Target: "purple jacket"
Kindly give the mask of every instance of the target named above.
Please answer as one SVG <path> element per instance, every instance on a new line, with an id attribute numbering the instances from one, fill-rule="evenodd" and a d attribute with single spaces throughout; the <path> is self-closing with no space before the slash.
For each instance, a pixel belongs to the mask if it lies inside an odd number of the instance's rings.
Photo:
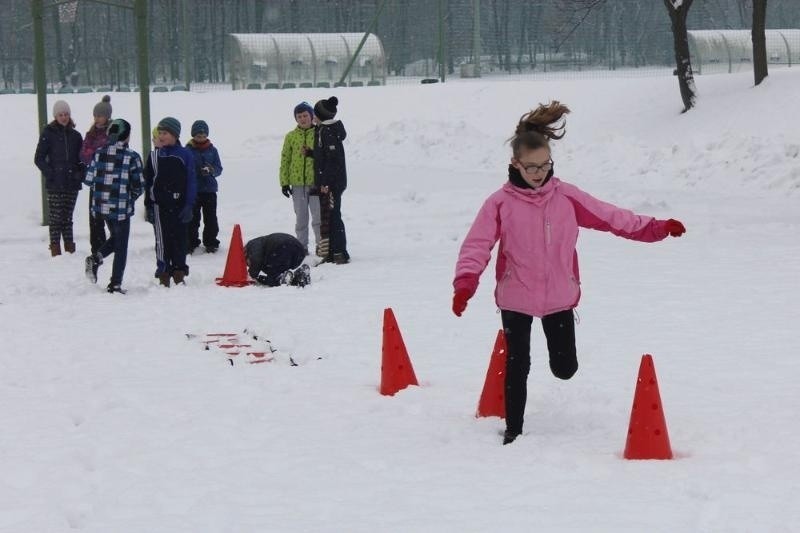
<path id="1" fill-rule="evenodd" d="M 494 244 L 500 240 L 496 270 L 495 300 L 498 308 L 540 317 L 576 307 L 580 298 L 580 280 L 576 247 L 579 227 L 607 231 L 621 237 L 644 242 L 656 242 L 668 236 L 663 222 L 647 216 L 638 215 L 597 199 L 576 187 L 553 177 L 539 189 L 523 189 L 508 182 L 485 201 L 462 245 L 456 267 L 454 288 L 476 292 L 479 277 L 488 264 Z"/>
<path id="2" fill-rule="evenodd" d="M 107 145 L 108 143 L 108 136 L 106 126 L 100 127 L 93 126 L 86 134 L 83 143 L 80 154 L 80 160 L 86 165 L 90 164 L 96 151 L 96 150 Z"/>

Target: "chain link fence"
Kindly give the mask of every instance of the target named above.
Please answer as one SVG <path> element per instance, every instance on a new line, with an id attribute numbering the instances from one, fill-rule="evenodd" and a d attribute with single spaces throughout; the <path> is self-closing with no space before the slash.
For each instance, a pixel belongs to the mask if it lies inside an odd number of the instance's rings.
<path id="1" fill-rule="evenodd" d="M 400 84 L 475 78 L 536 79 L 548 77 L 581 77 L 670 75 L 674 67 L 672 36 L 666 8 L 659 0 L 308 0 L 150 0 L 148 6 L 150 90 L 155 92 L 179 90 L 272 89 L 315 86 Z M 137 64 L 133 12 L 128 8 L 134 0 L 44 0 L 45 49 L 48 92 L 137 91 Z M 29 0 L 3 0 L 0 15 L 0 92 L 33 92 L 33 45 Z M 689 13 L 689 30 L 749 29 L 751 0 L 697 1 Z M 766 27 L 775 29 L 800 28 L 799 0 L 770 0 Z M 697 73 L 721 71 L 699 63 Z M 800 47 L 800 41 L 786 44 L 792 51 Z M 791 39 L 800 40 L 797 32 L 784 32 Z"/>

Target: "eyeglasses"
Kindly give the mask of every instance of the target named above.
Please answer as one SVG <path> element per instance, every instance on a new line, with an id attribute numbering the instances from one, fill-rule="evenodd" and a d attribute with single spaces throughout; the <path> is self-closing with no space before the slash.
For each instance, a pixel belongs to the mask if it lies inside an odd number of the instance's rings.
<path id="1" fill-rule="evenodd" d="M 553 167 L 553 163 L 552 158 L 545 163 L 541 165 L 533 164 L 525 164 L 520 161 L 518 161 L 526 173 L 549 172 Z"/>

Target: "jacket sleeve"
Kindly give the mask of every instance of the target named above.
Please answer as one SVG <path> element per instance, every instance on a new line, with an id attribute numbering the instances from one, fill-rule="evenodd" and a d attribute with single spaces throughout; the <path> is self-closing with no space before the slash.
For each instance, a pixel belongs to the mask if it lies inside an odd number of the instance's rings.
<path id="1" fill-rule="evenodd" d="M 50 142 L 46 132 L 43 132 L 40 137 L 36 150 L 34 158 L 34 163 L 47 178 L 52 177 L 53 170 L 49 162 L 48 155 L 50 151 Z"/>
<path id="2" fill-rule="evenodd" d="M 154 200 L 151 196 L 151 192 L 155 173 L 153 160 L 156 155 L 156 150 L 151 150 L 144 167 L 143 173 L 145 192 L 145 198 L 144 203 L 147 208 L 151 207 L 154 203 Z"/>
<path id="3" fill-rule="evenodd" d="M 193 154 L 190 149 L 185 149 L 185 160 L 184 158 L 186 169 L 186 187 L 185 206 L 194 206 L 197 194 L 198 186 Z"/>
<path id="4" fill-rule="evenodd" d="M 87 134 L 83 140 L 80 153 L 80 161 L 87 165 L 89 165 L 93 158 L 95 152 L 98 147 L 96 141 L 97 137 L 91 133 L 87 133 Z"/>
<path id="5" fill-rule="evenodd" d="M 141 196 L 144 190 L 143 167 L 141 157 L 136 153 L 132 159 L 130 169 L 130 192 L 131 202 L 133 203 Z"/>
<path id="6" fill-rule="evenodd" d="M 95 153 L 88 165 L 86 173 L 83 180 L 86 185 L 91 186 L 93 185 L 96 178 L 97 170 L 97 165 L 99 160 L 99 156 Z"/>
<path id="7" fill-rule="evenodd" d="M 213 177 L 219 177 L 221 174 L 223 169 L 220 158 L 219 153 L 216 147 L 212 147 L 212 162 L 211 162 L 213 169 Z"/>
<path id="8" fill-rule="evenodd" d="M 281 187 L 286 186 L 290 184 L 290 174 L 292 151 L 291 132 L 285 136 L 281 154 L 281 159 L 279 173 L 279 183 Z"/>
<path id="9" fill-rule="evenodd" d="M 638 215 L 630 211 L 600 200 L 574 186 L 561 183 L 562 191 L 569 199 L 574 207 L 578 224 L 582 227 L 609 232 L 617 236 L 641 242 L 656 242 L 664 239 L 667 235 L 662 223 L 650 216 Z"/>
<path id="10" fill-rule="evenodd" d="M 500 236 L 499 202 L 493 194 L 483 205 L 479 211 L 461 247 L 457 261 L 453 285 L 455 290 L 466 289 L 473 294 L 477 290 L 479 277 L 485 269 L 491 258 L 491 251 Z"/>

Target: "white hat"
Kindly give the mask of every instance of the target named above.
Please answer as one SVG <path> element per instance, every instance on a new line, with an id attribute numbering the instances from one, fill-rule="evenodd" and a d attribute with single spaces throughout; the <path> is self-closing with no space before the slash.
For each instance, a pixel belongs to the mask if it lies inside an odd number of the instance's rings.
<path id="1" fill-rule="evenodd" d="M 53 108 L 53 116 L 56 117 L 60 113 L 66 113 L 71 115 L 71 111 L 69 106 L 67 102 L 62 100 L 59 100 L 54 103 Z"/>

